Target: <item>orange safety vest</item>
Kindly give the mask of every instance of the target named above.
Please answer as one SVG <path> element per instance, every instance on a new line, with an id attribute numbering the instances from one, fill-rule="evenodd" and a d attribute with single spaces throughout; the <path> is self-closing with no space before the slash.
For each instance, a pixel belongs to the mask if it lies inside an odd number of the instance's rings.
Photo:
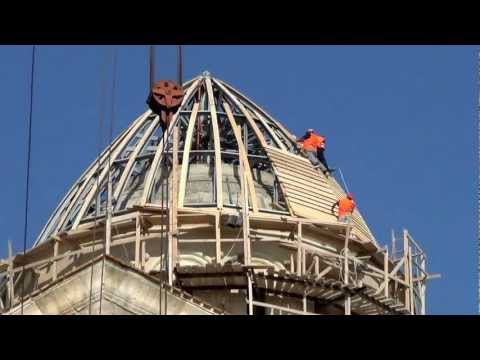
<path id="1" fill-rule="evenodd" d="M 317 135 L 312 133 L 309 138 L 305 139 L 303 142 L 303 149 L 306 151 L 315 151 L 319 148 L 325 148 L 325 137 Z"/>
<path id="2" fill-rule="evenodd" d="M 343 198 L 339 200 L 339 203 L 338 208 L 339 206 L 338 215 L 339 217 L 344 215 L 351 214 L 355 208 L 356 206 L 355 202 L 354 201 L 347 198 Z"/>

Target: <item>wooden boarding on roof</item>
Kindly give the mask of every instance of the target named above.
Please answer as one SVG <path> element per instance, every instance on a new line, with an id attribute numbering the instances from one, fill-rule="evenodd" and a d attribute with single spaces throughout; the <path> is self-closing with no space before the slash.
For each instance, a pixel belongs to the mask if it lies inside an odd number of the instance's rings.
<path id="1" fill-rule="evenodd" d="M 272 162 L 279 180 L 284 189 L 286 197 L 294 215 L 302 217 L 320 219 L 328 221 L 336 221 L 336 216 L 332 215 L 331 210 L 332 205 L 338 200 L 346 195 L 334 178 L 328 178 L 320 171 L 316 170 L 308 159 L 267 146 L 265 148 Z M 363 241 L 375 241 L 373 236 L 358 210 L 355 210 L 352 216 L 352 220 L 355 226 L 354 233 L 360 236 Z"/>

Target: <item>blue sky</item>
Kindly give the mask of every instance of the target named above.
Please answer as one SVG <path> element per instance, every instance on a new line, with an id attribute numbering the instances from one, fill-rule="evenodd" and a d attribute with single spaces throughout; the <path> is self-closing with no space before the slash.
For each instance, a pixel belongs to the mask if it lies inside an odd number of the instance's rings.
<path id="1" fill-rule="evenodd" d="M 429 271 L 442 274 L 442 279 L 431 281 L 427 288 L 427 311 L 432 314 L 472 314 L 477 312 L 476 201 L 476 61 L 478 48 L 466 46 L 185 46 L 184 51 L 184 78 L 188 79 L 206 70 L 240 90 L 298 135 L 310 126 L 327 136 L 327 159 L 332 167 L 340 167 L 364 217 L 381 244 L 388 242 L 391 227 L 398 232 L 405 226 L 427 252 Z M 54 208 L 84 169 L 93 161 L 98 150 L 97 140 L 101 82 L 107 49 L 100 46 L 38 46 L 37 54 L 33 124 L 30 213 L 28 245 L 32 244 Z M 29 79 L 31 48 L 26 46 L 0 46 L 0 99 L 2 118 L 0 149 L 2 204 L 0 211 L 0 257 L 6 257 L 7 239 L 12 239 L 15 251 L 22 251 Z M 148 46 L 119 46 L 114 134 L 119 132 L 145 110 L 148 84 Z M 157 46 L 157 78 L 176 78 L 176 48 L 172 46 Z"/>

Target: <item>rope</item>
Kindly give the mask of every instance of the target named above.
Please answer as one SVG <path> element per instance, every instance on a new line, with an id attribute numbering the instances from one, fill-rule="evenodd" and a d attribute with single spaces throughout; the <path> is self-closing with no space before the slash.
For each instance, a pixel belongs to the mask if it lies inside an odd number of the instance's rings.
<path id="1" fill-rule="evenodd" d="M 94 221 L 93 234 L 91 246 L 92 261 L 91 268 L 90 280 L 89 303 L 89 315 L 91 315 L 92 299 L 93 277 L 93 270 L 94 266 L 93 259 L 93 255 L 95 251 L 95 244 L 97 225 L 97 218 L 99 213 L 98 194 L 100 190 L 99 176 L 100 174 L 100 159 L 102 147 L 102 136 L 105 117 L 106 107 L 106 86 L 107 80 L 106 75 L 106 71 L 108 64 L 108 60 L 106 57 L 103 72 L 104 76 L 101 83 L 100 103 L 99 118 L 98 140 L 97 151 L 98 151 L 97 156 L 96 184 L 97 192 L 95 199 L 95 210 Z"/>
<path id="2" fill-rule="evenodd" d="M 163 263 L 166 263 L 166 259 L 164 260 L 163 248 L 165 225 L 163 220 L 161 224 L 160 243 L 160 258 L 159 267 L 160 265 L 159 274 L 160 283 L 159 296 L 159 314 L 161 314 L 162 301 L 161 296 L 161 290 L 162 286 L 161 277 L 161 272 L 163 268 Z M 165 154 L 171 132 L 168 128 L 162 135 L 162 147 L 161 151 L 162 157 L 159 163 L 160 170 L 163 174 L 163 172 L 168 165 L 166 163 L 167 157 Z M 160 200 L 161 208 L 165 210 L 165 191 L 167 194 L 167 202 L 168 200 L 168 190 L 169 182 L 168 180 L 169 176 L 167 175 L 165 179 L 166 184 L 162 184 L 161 187 Z M 171 127 L 172 130 L 177 125 L 178 117 Z M 165 212 L 164 216 L 169 219 L 169 215 Z M 159 180 L 161 181 L 163 175 L 162 173 Z M 165 270 L 168 270 L 167 265 Z M 152 171 L 156 171 L 153 168 Z M 169 224 L 168 220 L 167 227 Z M 167 294 L 165 294 L 166 299 Z"/>
<path id="3" fill-rule="evenodd" d="M 234 241 L 232 246 L 224 257 L 226 259 L 228 257 L 235 246 L 236 244 Z M 242 232 L 243 228 L 240 228 L 240 229 L 235 238 L 236 240 L 238 239 L 241 232 Z"/>
<path id="4" fill-rule="evenodd" d="M 115 47 L 112 52 L 112 77 L 111 100 L 110 125 L 109 130 L 108 160 L 107 181 L 107 204 L 105 214 L 105 224 L 109 226 L 112 225 L 108 221 L 109 216 L 111 218 L 112 195 L 110 189 L 111 191 L 109 184 L 111 180 L 111 150 L 113 138 L 113 131 L 115 115 L 115 101 L 116 79 L 117 53 L 117 50 Z M 102 262 L 101 279 L 100 289 L 99 310 L 99 314 L 103 313 L 102 312 L 102 302 L 104 282 L 104 274 L 105 264 L 106 250 L 107 244 L 106 242 L 107 226 L 105 226 L 105 242 L 103 250 Z M 111 230 L 110 235 L 111 237 Z"/>
<path id="5" fill-rule="evenodd" d="M 346 191 L 348 193 L 350 192 L 346 183 L 342 172 L 340 168 L 339 167 L 339 171 L 343 184 Z"/>
<path id="6" fill-rule="evenodd" d="M 26 255 L 27 239 L 28 220 L 29 198 L 29 188 L 30 170 L 31 148 L 32 123 L 33 107 L 33 100 L 35 60 L 35 55 L 36 47 L 37 46 L 33 45 L 32 50 L 31 66 L 30 89 L 30 106 L 29 110 L 28 133 L 27 158 L 26 173 L 26 190 L 25 205 L 24 222 L 23 245 L 23 255 Z M 25 264 L 22 267 L 22 281 L 21 304 L 21 315 L 23 315 L 23 309 L 25 273 Z"/>
<path id="7" fill-rule="evenodd" d="M 478 145 L 477 143 L 478 149 L 478 156 L 477 161 L 480 166 L 480 51 L 478 54 L 477 67 L 478 67 L 477 80 L 477 89 L 479 92 L 479 97 L 477 107 L 477 115 L 478 139 L 477 137 Z M 478 278 L 478 310 L 480 315 L 480 218 L 478 218 L 478 229 L 477 227 L 478 235 L 477 242 L 478 264 L 477 262 L 478 270 L 477 274 Z M 480 211 L 480 172 L 478 172 L 478 186 L 477 193 L 478 211 Z M 477 165 L 477 172 L 479 168 Z"/>
<path id="8" fill-rule="evenodd" d="M 159 289 L 159 315 L 161 315 L 162 303 L 162 295 L 161 291 L 162 287 L 162 274 L 164 258 L 163 253 L 164 231 L 164 220 L 163 218 L 161 224 L 160 247 L 160 252 L 159 275 L 160 284 Z M 168 136 L 165 135 L 168 133 L 164 133 L 163 138 L 162 159 L 160 163 L 160 168 L 163 173 L 163 168 L 165 164 L 165 155 L 164 153 L 166 140 L 168 140 Z M 164 185 L 162 182 L 161 187 L 161 207 L 163 211 L 165 210 L 164 205 Z"/>
<path id="9" fill-rule="evenodd" d="M 154 84 L 155 80 L 155 46 L 153 45 L 152 44 L 149 48 L 149 84 L 150 86 L 148 90 L 149 91 L 151 90 Z"/>
<path id="10" fill-rule="evenodd" d="M 183 82 L 183 71 L 182 52 L 182 47 L 180 44 L 177 48 L 177 80 L 179 85 L 182 86 Z"/>
<path id="11" fill-rule="evenodd" d="M 166 181 L 166 202 L 168 209 L 168 214 L 166 211 L 164 216 L 166 217 L 167 221 L 166 230 L 167 228 L 167 234 L 171 231 L 170 226 L 170 216 L 171 208 L 169 202 L 169 180 L 170 176 L 167 176 Z M 168 281 L 169 279 L 169 275 L 170 271 L 169 264 L 170 257 L 169 250 L 172 245 L 169 239 L 168 234 L 167 236 L 167 249 L 165 259 L 165 268 Z M 164 293 L 165 299 L 165 308 L 164 315 L 167 315 L 167 292 L 165 287 Z M 172 153 L 172 164 L 171 173 L 173 174 L 174 169 L 173 168 L 173 150 Z M 172 127 L 172 135 L 173 133 L 174 127 Z M 167 161 L 167 157 L 165 157 L 165 161 Z M 168 137 L 167 142 L 168 144 Z M 172 140 L 173 143 L 173 137 Z"/>

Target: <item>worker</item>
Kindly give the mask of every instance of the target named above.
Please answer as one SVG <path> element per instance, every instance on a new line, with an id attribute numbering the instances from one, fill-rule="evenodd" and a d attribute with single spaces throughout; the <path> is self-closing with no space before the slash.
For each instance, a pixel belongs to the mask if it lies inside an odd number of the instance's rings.
<path id="1" fill-rule="evenodd" d="M 331 210 L 332 214 L 334 214 L 335 207 L 339 206 L 338 207 L 338 221 L 345 223 L 349 223 L 353 212 L 356 206 L 356 205 L 353 199 L 353 195 L 352 193 L 348 193 L 346 197 L 342 198 L 332 205 Z"/>
<path id="2" fill-rule="evenodd" d="M 324 154 L 325 148 L 325 137 L 320 135 L 315 134 L 314 129 L 308 129 L 306 133 L 299 141 L 303 144 L 303 148 L 308 158 L 316 168 L 320 167 L 320 164 L 322 164 L 324 168 L 324 173 L 329 174 L 336 170 L 329 168 Z"/>

